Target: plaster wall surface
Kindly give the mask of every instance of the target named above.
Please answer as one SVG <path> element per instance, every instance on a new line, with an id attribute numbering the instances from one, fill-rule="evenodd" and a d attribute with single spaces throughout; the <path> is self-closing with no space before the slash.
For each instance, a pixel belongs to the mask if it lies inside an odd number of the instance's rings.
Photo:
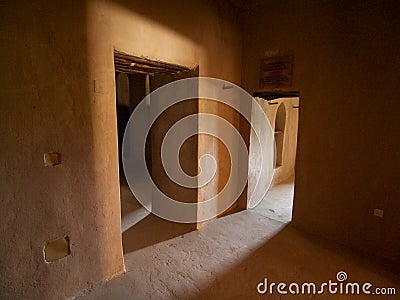
<path id="1" fill-rule="evenodd" d="M 211 1 L 92 1 L 62 1 L 12 2 L 1 4 L 1 65 L 3 70 L 0 85 L 1 124 L 0 131 L 2 141 L 0 150 L 3 161 L 0 167 L 2 196 L 0 213 L 2 238 L 5 242 L 0 244 L 1 266 L 1 298 L 33 298 L 52 299 L 70 297 L 89 287 L 123 272 L 118 174 L 118 157 L 113 48 L 129 53 L 192 67 L 200 64 L 200 75 L 219 77 L 239 83 L 241 76 L 241 34 L 231 15 Z M 46 242 L 65 236 L 69 236 L 71 255 L 50 264 L 44 262 L 43 248 Z M 44 167 L 42 154 L 53 151 L 61 152 L 62 164 L 54 167 Z"/>
<path id="2" fill-rule="evenodd" d="M 87 55 L 86 4 L 80 1 L 71 2 L 67 5 L 61 1 L 44 2 L 15 1 L 1 4 L 1 49 L 0 111 L 2 121 L 0 127 L 1 143 L 0 150 L 2 161 L 0 168 L 2 192 L 0 214 L 1 223 L 0 264 L 0 293 L 2 299 L 53 299 L 73 296 L 96 283 L 123 272 L 122 247 L 120 236 L 119 212 L 118 195 L 118 186 L 111 183 L 113 178 L 118 178 L 115 131 L 115 122 L 107 129 L 102 123 L 109 115 L 106 107 L 102 107 L 93 91 L 93 83 L 89 79 Z M 50 241 L 59 239 L 68 236 L 71 254 L 52 263 L 46 263 L 44 259 L 44 246 Z M 61 164 L 46 167 L 43 161 L 44 153 L 55 151 L 61 153 Z"/>
<path id="3" fill-rule="evenodd" d="M 88 29 L 91 48 L 90 58 L 92 72 L 107 90 L 111 89 L 112 80 L 105 78 L 106 74 L 110 74 L 113 48 L 132 55 L 145 56 L 149 58 L 178 64 L 192 68 L 199 66 L 199 76 L 222 78 L 238 85 L 241 81 L 241 62 L 242 38 L 240 25 L 237 21 L 236 11 L 231 6 L 215 1 L 188 1 L 175 0 L 171 2 L 152 1 L 145 3 L 138 1 L 89 1 Z M 197 201 L 206 200 L 217 194 L 224 186 L 230 173 L 230 157 L 228 151 L 218 139 L 207 135 L 200 135 L 197 142 L 198 146 L 197 153 L 199 158 L 206 153 L 214 156 L 218 165 L 216 174 L 211 182 L 206 186 L 198 190 Z M 232 109 L 218 103 L 199 98 L 197 112 L 216 114 L 224 118 L 239 128 L 239 114 Z M 109 66 L 97 64 L 98 61 L 107 62 Z M 202 120 L 200 116 L 198 127 L 202 128 Z M 245 202 L 245 193 L 240 200 Z M 204 169 L 210 167 L 206 165 Z"/>
<path id="4" fill-rule="evenodd" d="M 399 161 L 398 150 L 400 146 L 399 131 L 400 110 L 396 91 L 400 83 L 400 59 L 398 51 L 400 44 L 399 5 L 397 1 L 378 2 L 370 1 L 310 1 L 306 2 L 290 1 L 255 1 L 245 20 L 243 58 L 243 85 L 250 92 L 258 88 L 260 60 L 264 57 L 266 50 L 294 56 L 292 88 L 300 91 L 301 95 L 295 189 L 293 224 L 312 233 L 329 238 L 365 251 L 400 261 L 400 210 Z M 375 217 L 372 212 L 375 208 L 384 209 L 384 218 Z"/>

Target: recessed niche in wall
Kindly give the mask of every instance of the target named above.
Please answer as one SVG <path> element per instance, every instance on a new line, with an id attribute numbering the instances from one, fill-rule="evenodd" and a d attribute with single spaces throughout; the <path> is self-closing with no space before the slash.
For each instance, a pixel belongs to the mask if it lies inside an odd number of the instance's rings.
<path id="1" fill-rule="evenodd" d="M 49 152 L 44 154 L 44 165 L 47 166 L 55 166 L 61 164 L 61 154 L 56 152 Z"/>
<path id="2" fill-rule="evenodd" d="M 284 137 L 285 133 L 286 117 L 286 113 L 285 104 L 281 103 L 278 108 L 275 121 L 275 131 L 276 153 L 276 168 L 277 168 L 283 164 L 283 157 Z"/>
<path id="3" fill-rule="evenodd" d="M 69 255 L 70 253 L 69 239 L 68 236 L 52 241 L 49 242 L 45 245 L 44 250 L 45 261 L 48 262 L 53 262 L 65 257 Z"/>

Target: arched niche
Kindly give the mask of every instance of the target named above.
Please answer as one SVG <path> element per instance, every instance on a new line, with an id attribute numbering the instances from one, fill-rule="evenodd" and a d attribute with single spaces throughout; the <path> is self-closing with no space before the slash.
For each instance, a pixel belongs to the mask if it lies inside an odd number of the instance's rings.
<path id="1" fill-rule="evenodd" d="M 275 131 L 276 153 L 276 168 L 283 165 L 283 161 L 284 139 L 285 134 L 286 118 L 286 110 L 285 106 L 282 102 L 278 107 L 275 120 Z"/>

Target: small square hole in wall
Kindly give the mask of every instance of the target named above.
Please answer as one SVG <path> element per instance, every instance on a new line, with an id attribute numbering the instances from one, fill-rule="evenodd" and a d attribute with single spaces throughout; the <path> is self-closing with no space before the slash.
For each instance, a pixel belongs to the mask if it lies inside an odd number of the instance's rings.
<path id="1" fill-rule="evenodd" d="M 57 152 L 49 152 L 44 154 L 44 162 L 45 166 L 55 166 L 61 164 L 61 154 Z"/>
<path id="2" fill-rule="evenodd" d="M 68 236 L 52 241 L 49 242 L 45 245 L 44 250 L 45 261 L 48 262 L 53 262 L 65 257 L 69 255 L 70 253 L 69 240 Z"/>

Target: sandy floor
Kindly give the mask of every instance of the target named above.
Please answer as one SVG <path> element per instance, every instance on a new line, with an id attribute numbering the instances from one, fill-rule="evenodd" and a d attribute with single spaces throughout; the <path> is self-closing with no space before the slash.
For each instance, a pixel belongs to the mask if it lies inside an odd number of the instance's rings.
<path id="1" fill-rule="evenodd" d="M 292 282 L 313 282 L 320 284 L 329 280 L 336 280 L 336 274 L 340 271 L 345 271 L 350 282 L 371 282 L 374 286 L 393 287 L 400 293 L 400 277 L 394 273 L 394 267 L 385 261 L 358 253 L 334 243 L 305 234 L 290 226 L 293 191 L 293 184 L 288 181 L 271 189 L 266 198 L 255 209 L 244 211 L 211 221 L 199 230 L 193 232 L 188 226 L 165 221 L 151 215 L 138 222 L 123 233 L 126 273 L 119 277 L 97 287 L 82 297 L 82 299 L 261 299 L 291 299 L 290 295 L 280 297 L 275 290 L 273 295 L 259 295 L 256 286 L 267 277 L 268 282 L 284 282 L 288 284 Z M 298 295 L 294 299 L 359 299 L 350 295 L 330 295 L 326 293 L 322 295 Z M 398 296 L 387 296 L 387 299 L 396 299 Z"/>

